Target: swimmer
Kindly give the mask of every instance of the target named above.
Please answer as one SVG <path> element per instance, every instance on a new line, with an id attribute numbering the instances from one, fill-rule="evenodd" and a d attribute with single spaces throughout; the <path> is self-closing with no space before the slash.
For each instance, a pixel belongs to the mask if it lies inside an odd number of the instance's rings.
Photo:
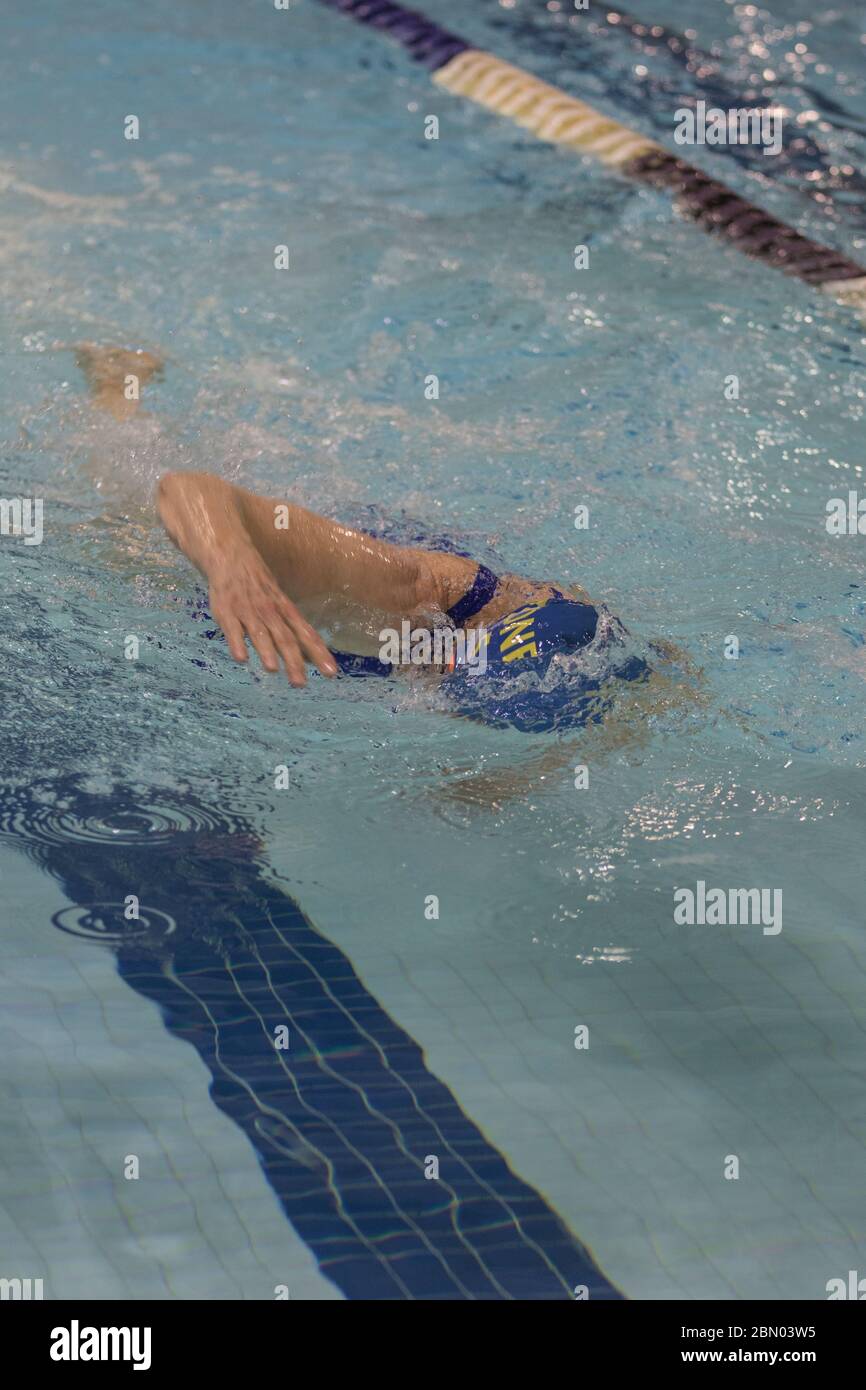
<path id="1" fill-rule="evenodd" d="M 597 722 L 609 701 L 602 693 L 612 678 L 640 682 L 650 674 L 646 662 L 625 652 L 624 628 L 577 586 L 540 581 L 511 573 L 496 574 L 462 554 L 391 543 L 278 498 L 261 496 L 206 471 L 165 473 L 158 484 L 157 509 L 167 534 L 207 581 L 209 614 L 222 630 L 234 661 L 247 662 L 249 642 L 267 673 L 284 671 L 293 687 L 306 685 L 308 663 L 324 675 L 390 675 L 394 667 L 381 659 L 383 631 L 398 632 L 407 621 L 411 631 L 475 633 L 485 658 L 479 663 L 459 647 L 448 664 L 435 670 L 454 712 L 495 725 L 535 732 Z M 122 383 L 132 374 L 147 382 L 162 366 L 154 355 L 84 344 L 78 352 L 97 407 L 125 420 L 130 415 Z M 559 679 L 550 664 L 585 649 L 594 653 L 588 668 Z"/>
<path id="2" fill-rule="evenodd" d="M 448 627 L 468 633 L 478 629 L 485 644 L 484 676 L 472 661 L 459 655 L 441 677 L 458 713 L 530 731 L 562 725 L 562 705 L 568 702 L 571 716 L 586 716 L 606 678 L 642 679 L 649 671 L 642 659 L 625 657 L 595 677 L 581 678 L 578 685 L 545 690 L 536 683 L 517 687 L 512 677 L 530 672 L 542 679 L 555 656 L 573 654 L 591 643 L 600 629 L 600 612 L 581 588 L 535 580 L 510 573 L 500 575 L 464 556 L 386 542 L 280 499 L 261 496 L 205 472 L 165 474 L 158 485 L 158 509 L 166 532 L 208 582 L 210 613 L 224 633 L 233 659 L 247 661 L 249 640 L 267 672 L 284 670 L 293 686 L 305 685 L 307 661 L 328 678 L 339 673 L 389 675 L 392 666 L 379 660 L 383 630 L 398 631 L 405 620 L 413 631 Z M 622 626 L 609 618 L 608 631 L 612 645 L 621 645 Z M 317 629 L 329 631 L 328 645 Z"/>

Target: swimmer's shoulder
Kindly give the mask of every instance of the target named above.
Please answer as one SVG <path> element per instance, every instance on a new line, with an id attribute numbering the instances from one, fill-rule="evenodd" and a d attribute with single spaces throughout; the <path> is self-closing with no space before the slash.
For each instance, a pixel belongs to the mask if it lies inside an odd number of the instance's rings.
<path id="1" fill-rule="evenodd" d="M 499 585 L 492 601 L 473 618 L 469 626 L 488 626 L 527 604 L 538 604 L 564 597 L 592 606 L 592 600 L 586 591 L 578 585 L 553 584 L 510 573 L 504 573 L 499 576 Z"/>
<path id="2" fill-rule="evenodd" d="M 520 604 L 542 602 L 564 597 L 586 604 L 593 604 L 589 594 L 580 585 L 546 582 L 511 574 L 501 576 L 501 583 L 517 601 L 515 607 Z"/>
<path id="3" fill-rule="evenodd" d="M 565 597 L 590 606 L 594 606 L 594 602 L 591 598 L 587 591 L 580 586 L 572 584 L 573 585 L 556 586 L 556 590 Z"/>

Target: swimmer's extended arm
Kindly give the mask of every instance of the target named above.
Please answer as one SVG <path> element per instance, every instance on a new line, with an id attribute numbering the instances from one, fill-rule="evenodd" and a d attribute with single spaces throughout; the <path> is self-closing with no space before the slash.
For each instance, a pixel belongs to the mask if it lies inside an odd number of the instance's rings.
<path id="1" fill-rule="evenodd" d="M 178 473 L 163 475 L 158 488 L 158 508 L 163 525 L 174 542 L 208 580 L 212 614 L 225 633 L 231 655 L 238 663 L 247 661 L 245 638 L 250 640 L 267 672 L 279 671 L 281 657 L 289 679 L 295 687 L 306 684 L 304 658 L 312 662 L 323 675 L 334 676 L 337 669 L 326 645 L 277 583 L 248 528 L 239 496 L 240 490 L 207 473 Z"/>
<path id="2" fill-rule="evenodd" d="M 293 504 L 258 496 L 207 473 L 169 473 L 161 479 L 158 498 L 159 513 L 169 535 L 209 581 L 212 613 L 226 634 L 232 656 L 239 661 L 246 660 L 244 634 L 251 640 L 268 671 L 279 669 L 278 652 L 294 685 L 304 684 L 304 656 L 325 674 L 335 674 L 336 667 L 325 645 L 295 604 L 313 612 L 325 600 L 339 619 L 340 606 L 382 616 L 383 624 L 415 613 L 421 606 L 437 602 L 441 589 L 426 553 L 381 542 Z"/>

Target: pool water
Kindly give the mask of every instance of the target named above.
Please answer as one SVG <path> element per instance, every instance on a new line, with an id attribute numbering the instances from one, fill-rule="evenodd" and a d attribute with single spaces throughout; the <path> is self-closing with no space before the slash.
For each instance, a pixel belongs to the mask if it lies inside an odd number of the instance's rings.
<path id="1" fill-rule="evenodd" d="M 311 0 L 282 11 L 224 1 L 36 7 L 13 0 L 0 69 L 1 495 L 44 498 L 43 544 L 0 537 L 1 827 L 3 1046 L 0 1277 L 44 1278 L 46 1297 L 219 1298 L 825 1298 L 827 1281 L 864 1267 L 864 936 L 862 903 L 866 592 L 862 537 L 827 534 L 826 503 L 861 488 L 866 331 L 854 311 L 744 258 L 676 217 L 667 200 L 438 90 L 398 47 Z M 648 704 L 621 698 L 601 725 L 558 740 L 446 717 L 440 698 L 400 682 L 311 679 L 306 691 L 234 666 L 195 609 L 195 576 L 155 524 L 151 493 L 161 471 L 199 467 L 355 523 L 449 536 L 487 564 L 585 588 L 624 620 L 637 643 L 673 643 L 679 672 Z M 810 235 L 866 263 L 863 203 L 853 173 L 866 170 L 866 44 L 854 10 L 819 18 L 805 0 L 766 8 L 643 0 L 644 19 L 695 33 L 706 60 L 693 65 L 610 24 L 523 1 L 505 6 L 426 0 L 431 18 L 667 143 L 682 93 L 768 93 L 814 141 L 766 160 L 703 147 L 688 157 Z M 131 423 L 94 413 L 70 347 L 83 339 L 160 351 L 166 368 Z M 697 886 L 781 891 L 783 928 L 675 922 L 674 891 Z M 128 114 L 140 117 L 140 140 L 123 139 Z M 274 270 L 274 246 L 285 244 L 291 268 Z"/>

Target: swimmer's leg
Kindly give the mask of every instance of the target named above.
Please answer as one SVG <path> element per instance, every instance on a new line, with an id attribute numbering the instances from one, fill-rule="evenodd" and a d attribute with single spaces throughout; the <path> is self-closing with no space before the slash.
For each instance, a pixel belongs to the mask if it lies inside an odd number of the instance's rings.
<path id="1" fill-rule="evenodd" d="M 75 345 L 76 363 L 85 376 L 94 406 L 120 420 L 127 420 L 139 410 L 139 398 L 142 386 L 162 371 L 163 363 L 159 357 L 143 350 L 132 351 L 117 347 L 103 347 L 87 342 Z"/>

